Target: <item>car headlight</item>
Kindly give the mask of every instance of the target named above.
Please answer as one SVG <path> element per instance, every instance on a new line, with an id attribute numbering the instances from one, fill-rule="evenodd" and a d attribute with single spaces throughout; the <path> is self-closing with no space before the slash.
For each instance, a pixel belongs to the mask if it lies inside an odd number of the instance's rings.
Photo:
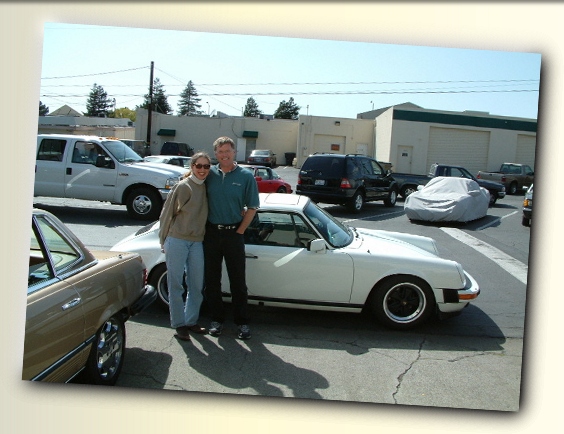
<path id="1" fill-rule="evenodd" d="M 170 189 L 180 181 L 180 177 L 176 178 L 168 178 L 165 183 L 165 189 Z"/>

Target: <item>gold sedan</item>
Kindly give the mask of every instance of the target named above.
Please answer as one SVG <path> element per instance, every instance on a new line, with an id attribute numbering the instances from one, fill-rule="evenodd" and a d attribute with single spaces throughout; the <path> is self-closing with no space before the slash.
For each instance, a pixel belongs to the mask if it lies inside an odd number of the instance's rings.
<path id="1" fill-rule="evenodd" d="M 147 272 L 140 256 L 135 253 L 89 251 L 79 239 L 57 218 L 49 212 L 34 209 L 32 219 L 27 296 L 27 307 L 22 379 L 34 381 L 67 382 L 82 373 L 88 382 L 105 385 L 114 385 L 123 365 L 126 339 L 125 322 L 132 316 L 140 312 L 157 298 L 155 289 L 147 283 Z"/>

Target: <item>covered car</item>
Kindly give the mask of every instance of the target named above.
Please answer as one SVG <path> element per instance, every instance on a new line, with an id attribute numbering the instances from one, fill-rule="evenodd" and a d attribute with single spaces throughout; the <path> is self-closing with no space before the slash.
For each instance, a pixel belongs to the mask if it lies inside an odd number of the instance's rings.
<path id="1" fill-rule="evenodd" d="M 480 187 L 476 181 L 467 178 L 437 177 L 431 180 L 423 187 L 408 196 L 405 201 L 404 208 L 406 215 L 410 220 L 415 220 L 435 222 L 467 222 L 479 219 L 487 215 L 490 199 L 490 194 L 487 189 Z"/>

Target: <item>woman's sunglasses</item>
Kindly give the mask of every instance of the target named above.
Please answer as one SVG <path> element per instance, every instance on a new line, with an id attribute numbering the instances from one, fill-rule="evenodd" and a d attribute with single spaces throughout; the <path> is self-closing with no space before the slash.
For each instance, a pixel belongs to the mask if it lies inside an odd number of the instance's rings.
<path id="1" fill-rule="evenodd" d="M 201 164 L 197 163 L 197 164 L 192 165 L 198 169 L 202 169 L 202 168 L 206 169 L 210 169 L 210 164 Z"/>

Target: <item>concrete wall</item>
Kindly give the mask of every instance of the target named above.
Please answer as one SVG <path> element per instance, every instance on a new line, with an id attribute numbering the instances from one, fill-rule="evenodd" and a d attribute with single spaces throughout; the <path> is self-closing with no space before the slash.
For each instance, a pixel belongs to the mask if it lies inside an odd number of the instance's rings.
<path id="1" fill-rule="evenodd" d="M 151 154 L 159 154 L 162 144 L 166 141 L 175 141 L 187 143 L 197 151 L 201 150 L 213 154 L 213 143 L 218 137 L 225 136 L 232 138 L 237 144 L 242 137 L 245 131 L 258 131 L 258 136 L 256 140 L 256 149 L 271 149 L 277 156 L 279 165 L 285 163 L 284 153 L 289 152 L 295 152 L 297 140 L 298 121 L 275 119 L 271 120 L 254 118 L 236 117 L 178 116 L 153 113 L 151 129 Z M 147 110 L 139 109 L 137 113 L 135 134 L 137 139 L 145 140 L 147 136 L 147 128 L 148 114 Z M 159 136 L 158 132 L 162 129 L 171 129 L 176 131 L 175 136 Z"/>

